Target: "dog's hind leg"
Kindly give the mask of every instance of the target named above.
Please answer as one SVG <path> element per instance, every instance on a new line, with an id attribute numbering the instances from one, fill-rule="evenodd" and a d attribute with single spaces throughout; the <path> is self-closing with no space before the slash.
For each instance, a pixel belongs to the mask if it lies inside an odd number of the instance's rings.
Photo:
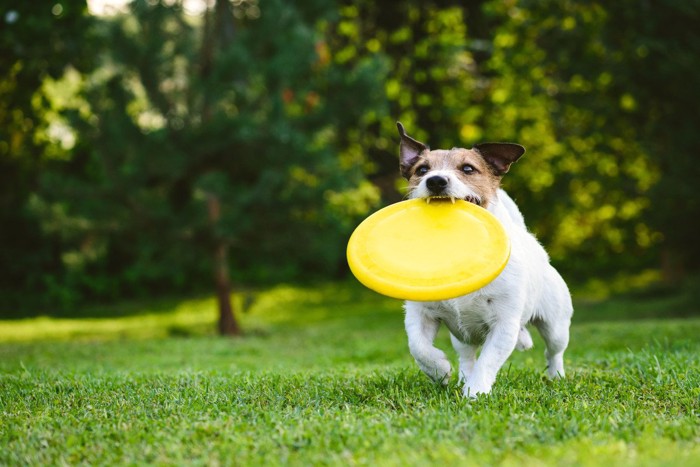
<path id="1" fill-rule="evenodd" d="M 464 384 L 472 371 L 476 358 L 477 347 L 469 344 L 463 343 L 452 334 L 450 333 L 451 342 L 453 347 L 457 353 L 459 358 L 459 379 L 460 383 Z"/>
<path id="2" fill-rule="evenodd" d="M 451 366 L 444 352 L 434 347 L 433 343 L 441 322 L 429 315 L 422 304 L 417 302 L 405 302 L 406 313 L 405 320 L 405 328 L 407 333 L 410 352 L 423 372 L 436 382 L 447 384 L 451 375 Z"/>
<path id="3" fill-rule="evenodd" d="M 540 333 L 546 345 L 545 354 L 547 362 L 547 373 L 550 378 L 559 378 L 565 376 L 563 357 L 564 352 L 568 345 L 569 337 L 569 320 L 554 321 L 536 320 L 533 323 Z"/>
<path id="4" fill-rule="evenodd" d="M 532 323 L 539 331 L 546 345 L 545 354 L 547 362 L 547 373 L 550 378 L 565 377 L 563 355 L 569 343 L 569 330 L 573 308 L 570 294 L 566 285 L 562 278 L 554 269 L 550 268 L 547 273 L 548 274 L 546 287 L 549 292 L 540 304 L 540 309 Z"/>

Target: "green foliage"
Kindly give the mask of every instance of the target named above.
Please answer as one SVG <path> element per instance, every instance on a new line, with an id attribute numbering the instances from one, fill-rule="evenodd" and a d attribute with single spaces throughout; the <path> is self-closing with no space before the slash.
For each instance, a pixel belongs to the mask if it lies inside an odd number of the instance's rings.
<path id="1" fill-rule="evenodd" d="M 381 4 L 372 1 L 346 2 L 340 10 L 341 19 L 331 33 L 330 45 L 338 60 L 352 62 L 366 56 L 383 55 L 389 61 L 391 71 L 385 78 L 384 91 L 391 118 L 381 118 L 382 114 L 368 116 L 372 124 L 361 140 L 372 163 L 367 169 L 369 178 L 380 188 L 385 202 L 392 202 L 402 199 L 403 193 L 397 192 L 398 158 L 398 142 L 395 123 L 399 119 L 410 129 L 412 135 L 434 147 L 450 147 L 475 143 L 482 135 L 481 127 L 477 123 L 482 111 L 478 104 L 484 97 L 480 82 L 481 78 L 471 49 L 467 24 L 467 8 L 448 5 L 452 2 L 394 2 Z"/>
<path id="2" fill-rule="evenodd" d="M 131 13 L 100 25 L 105 45 L 100 66 L 85 80 L 77 96 L 62 111 L 81 137 L 68 161 L 57 162 L 43 178 L 42 196 L 34 205 L 49 230 L 53 224 L 63 241 L 64 285 L 95 297 L 195 286 L 209 281 L 210 252 L 218 238 L 230 243 L 235 278 L 250 281 L 270 281 L 297 276 L 303 271 L 311 277 L 333 274 L 342 258 L 343 244 L 350 228 L 377 200 L 373 189 L 363 181 L 361 152 L 345 152 L 342 143 L 345 128 L 355 125 L 368 106 L 379 97 L 373 77 L 383 72 L 381 59 L 369 58 L 347 65 L 326 60 L 319 52 L 324 44 L 318 28 L 333 12 L 329 1 L 297 8 L 280 1 L 266 2 L 261 13 L 223 2 L 204 16 L 202 25 L 192 24 L 177 4 L 134 1 Z M 206 205 L 211 196 L 219 201 L 218 219 L 214 225 Z M 70 284 L 72 276 L 83 283 Z"/>
<path id="3" fill-rule="evenodd" d="M 41 286 L 41 270 L 55 268 L 54 243 L 42 235 L 37 220 L 26 208 L 27 201 L 36 187 L 38 173 L 45 168 L 46 159 L 50 157 L 53 148 L 42 135 L 48 131 L 61 131 L 59 126 L 47 127 L 48 97 L 42 88 L 44 80 L 61 76 L 67 63 L 81 70 L 89 67 L 90 59 L 88 36 L 84 33 L 90 22 L 86 14 L 85 0 L 68 0 L 57 3 L 14 1 L 2 1 L 0 29 L 0 291 L 7 300 L 8 294 L 23 293 Z"/>
<path id="4" fill-rule="evenodd" d="M 529 153 L 503 180 L 524 211 L 526 219 L 569 279 L 587 281 L 662 266 L 664 279 L 677 282 L 700 266 L 700 249 L 694 241 L 700 201 L 696 188 L 698 139 L 693 111 L 700 103 L 697 68 L 699 3 L 668 0 L 642 6 L 627 0 L 608 5 L 579 1 L 416 1 L 396 2 L 315 0 L 308 2 L 215 1 L 201 16 L 187 15 L 181 2 L 137 0 L 124 15 L 90 18 L 82 1 L 64 1 L 45 6 L 12 1 L 2 19 L 0 70 L 0 296 L 12 306 L 33 300 L 69 309 L 73 303 L 164 293 L 173 290 L 200 290 L 210 282 L 214 245 L 228 246 L 234 279 L 251 284 L 346 274 L 343 244 L 354 224 L 380 204 L 401 200 L 403 186 L 398 176 L 395 120 L 402 120 L 413 135 L 434 147 L 466 146 L 486 140 L 508 140 L 525 144 Z"/>
<path id="5" fill-rule="evenodd" d="M 418 370 L 407 351 L 399 302 L 369 292 L 355 284 L 333 284 L 315 288 L 281 286 L 258 293 L 256 302 L 242 318 L 245 328 L 257 330 L 244 338 L 233 340 L 204 335 L 174 337 L 173 326 L 198 326 L 211 334 L 216 317 L 199 299 L 172 305 L 145 304 L 131 316 L 76 320 L 52 320 L 51 325 L 37 332 L 45 317 L 25 323 L 1 323 L 0 358 L 0 463 L 147 463 L 338 464 L 423 464 L 428 463 L 583 465 L 638 465 L 686 462 L 692 465 L 699 460 L 697 416 L 700 402 L 698 365 L 700 321 L 664 318 L 674 310 L 661 301 L 627 299 L 625 307 L 656 304 L 655 319 L 613 322 L 589 321 L 590 317 L 616 318 L 618 308 L 587 309 L 574 317 L 565 380 L 550 382 L 543 377 L 542 341 L 536 338 L 534 351 L 514 354 L 499 376 L 492 395 L 471 402 L 463 399 L 455 379 L 445 388 L 433 384 Z M 80 338 L 61 342 L 64 324 L 71 322 L 85 333 Z M 23 342 L 7 342 L 21 325 L 37 333 Z M 449 338 L 441 332 L 438 345 L 448 350 Z M 114 326 L 133 322 L 134 326 L 116 330 Z M 134 316 L 146 316 L 139 329 Z"/>
<path id="6" fill-rule="evenodd" d="M 493 38 L 493 54 L 489 64 L 495 75 L 487 125 L 496 138 L 514 139 L 526 145 L 537 162 L 515 167 L 512 179 L 514 191 L 522 194 L 526 213 L 558 262 L 570 271 L 586 276 L 592 267 L 605 270 L 636 267 L 662 244 L 673 252 L 683 252 L 688 268 L 697 268 L 697 248 L 689 243 L 689 220 L 700 215 L 697 191 L 690 190 L 698 170 L 691 158 L 699 141 L 687 127 L 693 102 L 700 102 L 700 89 L 685 78 L 691 75 L 689 56 L 697 54 L 698 41 L 680 24 L 698 19 L 700 3 L 667 1 L 644 7 L 628 1 L 604 6 L 592 2 L 545 2 L 493 2 L 487 7 L 491 15 L 505 19 Z"/>
<path id="7" fill-rule="evenodd" d="M 685 76 L 690 75 L 698 39 L 690 26 L 670 30 L 663 25 L 692 23 L 700 13 L 697 3 L 669 1 L 642 8 L 623 2 L 611 5 L 583 2 L 473 2 L 457 7 L 448 2 L 408 2 L 379 8 L 372 2 L 347 2 L 335 46 L 349 58 L 363 55 L 358 43 L 366 45 L 366 54 L 382 51 L 392 59 L 392 70 L 385 87 L 392 114 L 403 120 L 418 138 L 435 147 L 469 146 L 484 139 L 517 141 L 528 147 L 528 155 L 504 180 L 505 185 L 520 202 L 530 225 L 548 247 L 555 262 L 571 277 L 585 279 L 591 276 L 659 264 L 661 246 L 669 252 L 663 256 L 695 270 L 697 251 L 690 238 L 695 225 L 686 221 L 699 216 L 697 190 L 692 190 L 696 172 L 692 109 L 700 94 Z M 374 163 L 370 176 L 382 188 L 386 201 L 400 199 L 395 189 L 396 154 L 393 122 L 384 121 L 369 138 L 375 138 L 369 153 Z"/>

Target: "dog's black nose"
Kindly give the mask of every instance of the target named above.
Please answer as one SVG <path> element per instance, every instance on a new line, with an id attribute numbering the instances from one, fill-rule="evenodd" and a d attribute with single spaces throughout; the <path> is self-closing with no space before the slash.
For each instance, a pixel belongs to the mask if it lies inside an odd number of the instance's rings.
<path id="1" fill-rule="evenodd" d="M 436 175 L 432 176 L 426 180 L 426 185 L 429 191 L 434 194 L 439 194 L 444 191 L 448 184 L 448 179 L 445 177 Z"/>

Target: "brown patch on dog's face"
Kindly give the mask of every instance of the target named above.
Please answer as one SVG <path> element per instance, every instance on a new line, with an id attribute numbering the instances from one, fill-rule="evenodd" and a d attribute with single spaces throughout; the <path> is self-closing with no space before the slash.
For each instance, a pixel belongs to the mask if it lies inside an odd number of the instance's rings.
<path id="1" fill-rule="evenodd" d="M 400 147 L 400 165 L 401 173 L 409 182 L 409 198 L 444 199 L 462 199 L 486 207 L 496 195 L 502 177 L 509 169 L 512 163 L 516 162 L 525 152 L 525 147 L 512 143 L 483 143 L 475 145 L 472 149 L 454 148 L 450 150 L 430 150 L 427 145 L 409 136 L 401 123 L 397 121 L 397 128 L 401 138 Z"/>
<path id="2" fill-rule="evenodd" d="M 455 148 L 451 150 L 437 150 L 424 152 L 416 161 L 408 172 L 409 189 L 414 197 L 434 198 L 451 198 L 464 199 L 484 207 L 488 206 L 489 202 L 495 195 L 500 185 L 501 177 L 495 174 L 492 168 L 477 151 L 460 148 Z M 445 179 L 446 183 L 443 189 L 426 181 L 434 177 Z M 438 182 L 438 186 L 445 182 Z M 427 187 L 432 185 L 432 189 Z"/>

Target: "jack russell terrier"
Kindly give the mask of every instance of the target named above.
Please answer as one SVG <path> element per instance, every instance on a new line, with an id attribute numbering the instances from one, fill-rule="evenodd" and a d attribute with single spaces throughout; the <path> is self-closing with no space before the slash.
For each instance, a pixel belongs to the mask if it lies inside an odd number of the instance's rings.
<path id="1" fill-rule="evenodd" d="M 459 376 L 466 398 L 490 392 L 498 372 L 514 349 L 527 350 L 534 344 L 525 326 L 530 323 L 537 328 L 546 345 L 547 374 L 551 378 L 564 377 L 563 355 L 569 340 L 569 328 L 573 311 L 570 293 L 560 274 L 550 265 L 547 253 L 534 236 L 528 232 L 522 215 L 515 203 L 500 187 L 502 177 L 525 152 L 524 147 L 510 143 L 481 143 L 470 149 L 430 150 L 428 146 L 407 135 L 402 124 L 397 122 L 400 138 L 400 171 L 409 183 L 409 198 L 422 198 L 428 201 L 462 199 L 485 208 L 501 222 L 511 241 L 511 255 L 504 269 L 496 279 L 475 292 L 449 300 L 429 302 L 405 301 L 405 324 L 410 352 L 423 372 L 436 381 L 446 384 L 451 375 L 451 366 L 445 354 L 433 345 L 440 324 L 444 323 L 449 330 L 452 344 L 459 357 Z M 464 248 L 469 248 L 469 239 L 465 238 Z M 481 351 L 477 359 L 477 349 L 481 346 Z"/>

